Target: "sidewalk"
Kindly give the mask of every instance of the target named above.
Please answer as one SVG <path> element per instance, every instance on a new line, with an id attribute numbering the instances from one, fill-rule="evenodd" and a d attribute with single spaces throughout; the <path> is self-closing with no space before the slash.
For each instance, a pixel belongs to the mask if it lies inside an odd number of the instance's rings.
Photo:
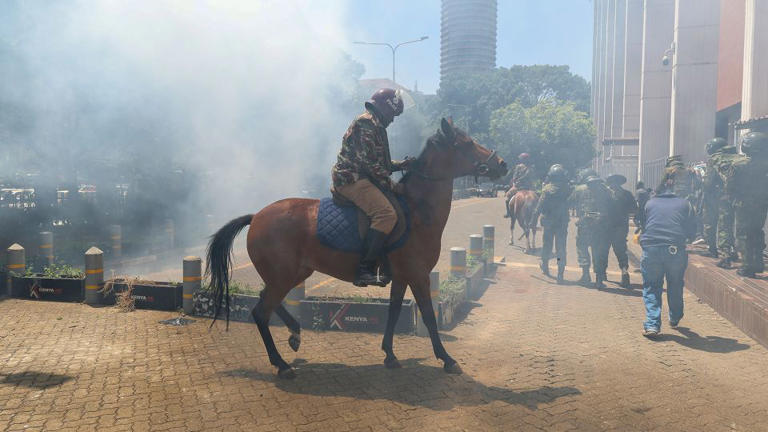
<path id="1" fill-rule="evenodd" d="M 768 276 L 764 273 L 758 275 L 758 279 L 745 278 L 738 275 L 735 269 L 726 270 L 716 266 L 717 259 L 701 256 L 707 249 L 702 246 L 692 246 L 688 245 L 689 263 L 685 277 L 685 288 L 692 292 L 702 301 L 709 305 L 717 312 L 744 332 L 764 346 L 768 347 Z M 642 248 L 630 238 L 628 242 L 628 248 L 634 259 L 633 264 L 639 266 L 642 255 Z"/>

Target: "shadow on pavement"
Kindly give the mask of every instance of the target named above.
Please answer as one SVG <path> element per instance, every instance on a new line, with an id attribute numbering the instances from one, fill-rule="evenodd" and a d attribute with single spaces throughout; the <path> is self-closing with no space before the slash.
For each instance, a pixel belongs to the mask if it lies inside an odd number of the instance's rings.
<path id="1" fill-rule="evenodd" d="M 0 384 L 5 384 L 14 385 L 37 389 L 45 389 L 58 386 L 75 378 L 67 375 L 61 375 L 44 372 L 32 371 L 28 371 L 26 372 L 7 374 L 0 373 Z"/>
<path id="2" fill-rule="evenodd" d="M 623 296 L 642 297 L 642 284 L 630 284 L 630 288 L 612 287 L 607 286 L 597 290 L 599 291 Z"/>
<path id="3" fill-rule="evenodd" d="M 291 381 L 278 379 L 272 372 L 262 372 L 251 369 L 240 369 L 221 372 L 226 376 L 274 383 L 278 389 L 290 393 L 318 396 L 345 397 L 366 400 L 384 400 L 441 411 L 450 410 L 457 406 L 477 406 L 496 401 L 525 406 L 533 410 L 537 409 L 539 404 L 547 404 L 561 397 L 582 394 L 576 387 L 543 387 L 518 391 L 510 389 L 483 385 L 467 375 L 448 375 L 439 367 L 420 364 L 421 359 L 401 360 L 403 369 L 388 370 L 382 364 L 354 366 L 331 363 L 301 363 L 297 370 L 297 378 Z"/>
<path id="4" fill-rule="evenodd" d="M 715 336 L 705 336 L 703 337 L 686 327 L 678 327 L 677 330 L 682 336 L 676 334 L 664 333 L 657 338 L 658 341 L 673 341 L 686 347 L 713 353 L 727 353 L 749 349 L 751 345 L 741 343 L 734 339 Z"/>

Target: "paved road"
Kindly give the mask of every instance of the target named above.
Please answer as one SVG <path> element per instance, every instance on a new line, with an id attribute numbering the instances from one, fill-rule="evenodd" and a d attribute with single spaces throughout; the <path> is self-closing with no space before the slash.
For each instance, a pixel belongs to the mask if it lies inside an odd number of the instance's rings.
<path id="1" fill-rule="evenodd" d="M 287 346 L 287 330 L 275 330 L 279 350 L 299 369 L 296 381 L 277 381 L 253 325 L 234 322 L 227 333 L 220 324 L 211 331 L 203 319 L 183 328 L 159 325 L 158 320 L 173 317 L 173 313 L 142 311 L 119 313 L 115 309 L 6 299 L 0 302 L 0 430 L 257 430 L 261 431 L 364 430 L 469 430 L 764 431 L 768 422 L 768 352 L 687 293 L 686 314 L 679 331 L 666 329 L 662 340 L 654 343 L 640 336 L 643 308 L 636 289 L 628 291 L 611 284 L 602 292 L 574 285 L 559 286 L 539 274 L 535 259 L 500 241 L 496 251 L 505 254 L 510 265 L 499 269 L 496 279 L 463 322 L 443 335 L 446 347 L 466 372 L 461 377 L 444 374 L 425 337 L 395 336 L 395 349 L 405 368 L 394 371 L 383 369 L 379 335 L 305 331 L 300 352 L 292 353 Z M 465 243 L 466 236 L 484 223 L 503 224 L 498 200 L 489 200 L 455 209 L 444 246 Z M 565 277 L 576 280 L 578 273 L 573 268 Z"/>

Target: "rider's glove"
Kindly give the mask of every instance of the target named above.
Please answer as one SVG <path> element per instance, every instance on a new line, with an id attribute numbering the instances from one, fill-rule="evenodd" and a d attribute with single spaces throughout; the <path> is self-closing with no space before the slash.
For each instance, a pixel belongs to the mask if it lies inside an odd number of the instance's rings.
<path id="1" fill-rule="evenodd" d="M 407 170 L 415 159 L 410 157 L 406 156 L 404 160 L 400 161 L 392 161 L 393 171 L 400 171 Z"/>

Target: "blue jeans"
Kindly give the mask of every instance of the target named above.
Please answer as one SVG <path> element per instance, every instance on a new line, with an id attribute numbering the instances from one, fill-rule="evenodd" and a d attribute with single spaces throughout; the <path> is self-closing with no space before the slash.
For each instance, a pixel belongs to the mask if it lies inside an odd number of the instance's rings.
<path id="1" fill-rule="evenodd" d="M 683 296 L 684 276 L 688 261 L 687 253 L 684 247 L 678 247 L 674 255 L 671 246 L 652 246 L 643 248 L 642 266 L 643 284 L 643 298 L 646 310 L 646 319 L 643 328 L 659 331 L 661 327 L 661 318 L 663 283 L 666 276 L 667 283 L 667 298 L 669 305 L 669 318 L 671 323 L 678 323 L 683 316 Z"/>

